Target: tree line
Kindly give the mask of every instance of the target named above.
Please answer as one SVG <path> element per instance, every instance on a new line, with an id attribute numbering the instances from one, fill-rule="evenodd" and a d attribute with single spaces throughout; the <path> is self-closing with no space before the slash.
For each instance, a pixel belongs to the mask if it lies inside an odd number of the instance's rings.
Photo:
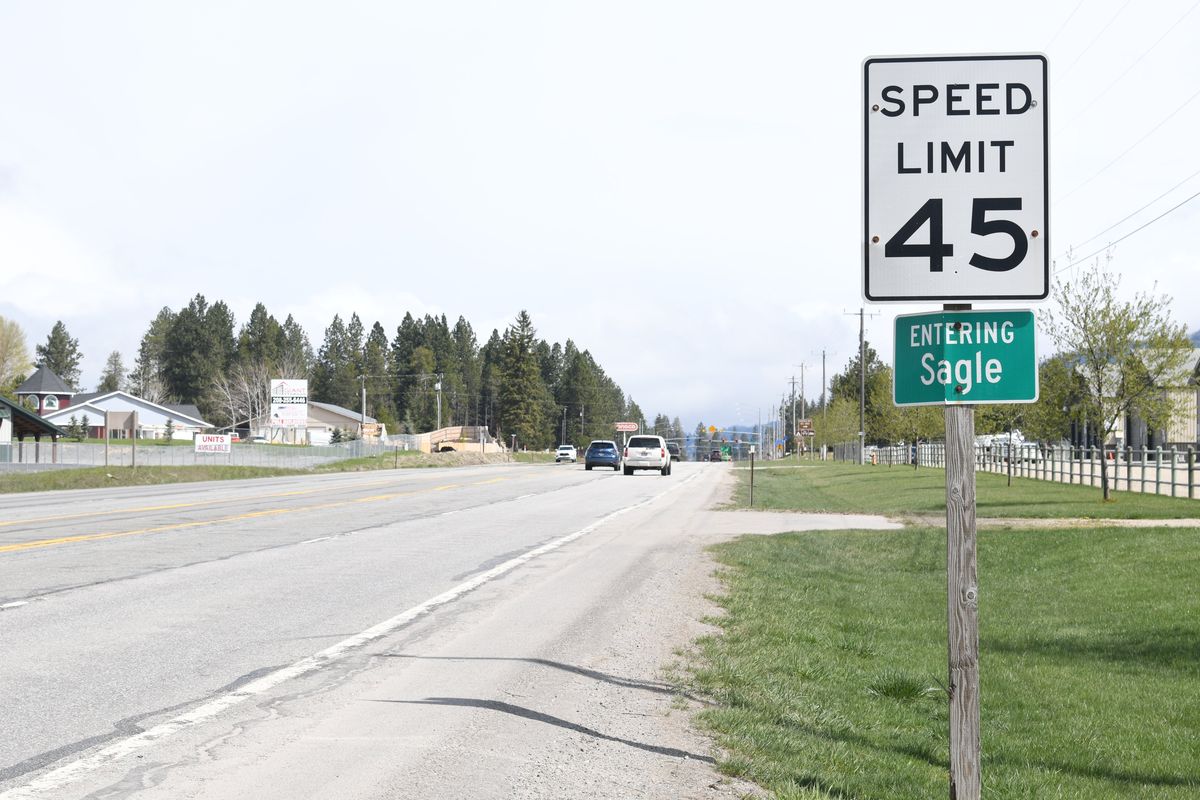
<path id="1" fill-rule="evenodd" d="M 681 420 L 659 413 L 650 424 L 642 410 L 591 355 L 569 339 L 560 344 L 540 338 L 528 313 L 522 310 L 504 331 L 494 330 L 482 345 L 470 323 L 461 315 L 451 327 L 446 315 L 405 316 L 391 335 L 378 320 L 368 328 L 357 314 L 334 316 L 315 350 L 302 326 L 290 314 L 281 322 L 260 302 L 240 327 L 228 305 L 197 294 L 181 309 L 162 308 L 150 322 L 141 339 L 132 369 L 127 370 L 119 351 L 109 354 L 97 391 L 121 389 L 156 403 L 196 405 L 206 420 L 220 427 L 243 426 L 268 414 L 270 379 L 308 379 L 310 399 L 363 413 L 380 420 L 392 432 L 423 432 L 441 426 L 486 426 L 491 434 L 536 450 L 562 442 L 584 446 L 590 439 L 614 439 L 613 422 L 630 421 L 670 439 L 685 436 Z M 0 317 L 0 392 L 10 395 L 37 363 L 48 367 L 78 392 L 82 351 L 60 320 L 30 360 L 20 327 Z"/>

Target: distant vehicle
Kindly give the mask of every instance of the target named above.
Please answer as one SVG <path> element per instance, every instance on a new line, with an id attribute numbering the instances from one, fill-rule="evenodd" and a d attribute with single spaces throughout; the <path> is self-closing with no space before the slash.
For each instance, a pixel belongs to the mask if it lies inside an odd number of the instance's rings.
<path id="1" fill-rule="evenodd" d="M 267 443 L 266 437 L 261 435 L 257 435 L 249 437 L 248 442 L 252 444 L 263 444 Z"/>
<path id="2" fill-rule="evenodd" d="M 555 459 L 556 463 L 567 461 L 574 463 L 577 461 L 577 453 L 576 448 L 572 445 L 560 445 L 557 450 Z"/>
<path id="3" fill-rule="evenodd" d="M 670 441 L 667 445 L 667 448 L 671 461 L 676 462 L 682 460 L 682 454 L 680 446 L 676 443 Z"/>
<path id="4" fill-rule="evenodd" d="M 585 470 L 590 470 L 595 466 L 610 467 L 616 471 L 621 468 L 621 453 L 615 442 L 610 440 L 595 440 L 590 443 L 585 453 Z"/>
<path id="5" fill-rule="evenodd" d="M 629 439 L 624 452 L 624 475 L 631 475 L 638 470 L 658 470 L 663 477 L 670 475 L 672 462 L 667 449 L 667 444 L 662 436 L 638 435 Z"/>
<path id="6" fill-rule="evenodd" d="M 722 451 L 719 449 L 712 449 L 709 454 L 708 460 L 711 462 L 718 462 L 722 461 Z"/>

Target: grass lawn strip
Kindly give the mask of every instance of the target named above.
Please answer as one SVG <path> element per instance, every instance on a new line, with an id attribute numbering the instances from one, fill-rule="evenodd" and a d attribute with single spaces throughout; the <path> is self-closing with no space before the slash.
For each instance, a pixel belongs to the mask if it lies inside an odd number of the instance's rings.
<path id="1" fill-rule="evenodd" d="M 400 451 L 375 456 L 331 462 L 309 469 L 217 465 L 65 468 L 25 473 L 0 473 L 0 493 L 10 493 L 129 486 L 154 485 L 221 480 L 237 480 L 325 473 L 367 471 L 406 468 L 469 466 L 493 463 L 508 463 L 503 456 L 466 453 L 423 454 L 417 451 Z M 553 462 L 554 454 L 518 453 L 511 458 L 514 463 L 536 464 Z"/>
<path id="2" fill-rule="evenodd" d="M 871 513 L 930 519 L 945 512 L 945 473 L 942 469 L 868 466 L 829 462 L 813 462 L 810 469 L 755 469 L 755 509 L 840 513 Z M 1101 489 L 1025 478 L 1014 478 L 1010 488 L 1006 476 L 991 473 L 976 473 L 978 518 L 1185 519 L 1200 517 L 1200 501 L 1133 492 L 1115 491 L 1111 502 L 1103 502 Z M 734 507 L 749 507 L 749 470 L 738 470 L 738 481 L 733 500 Z"/>
<path id="3" fill-rule="evenodd" d="M 728 755 L 720 765 L 725 772 L 755 781 L 782 798 L 928 798 L 948 795 L 946 651 L 945 534 L 941 528 L 911 528 L 894 532 L 843 531 L 744 537 L 716 548 L 728 594 L 718 600 L 727 613 L 714 621 L 724 633 L 701 640 L 694 682 L 720 705 L 700 714 Z M 1200 794 L 1200 592 L 1196 592 L 1197 529 L 1095 529 L 1087 531 L 1047 529 L 979 531 L 981 705 L 985 796 L 1008 798 L 1193 798 Z"/>

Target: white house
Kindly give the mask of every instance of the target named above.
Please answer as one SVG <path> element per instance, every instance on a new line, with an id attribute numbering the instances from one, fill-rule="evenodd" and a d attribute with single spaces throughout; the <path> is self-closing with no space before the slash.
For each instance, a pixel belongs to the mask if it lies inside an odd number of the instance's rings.
<path id="1" fill-rule="evenodd" d="M 153 403 L 120 390 L 103 393 L 77 394 L 72 397 L 70 406 L 44 415 L 46 420 L 62 428 L 67 428 L 72 418 L 82 425 L 83 417 L 87 416 L 88 436 L 94 438 L 105 438 L 105 412 L 137 412 L 137 427 L 136 438 L 151 439 L 165 438 L 169 421 L 172 439 L 189 440 L 197 433 L 211 430 L 215 427 L 202 419 L 195 405 L 172 405 Z M 112 438 L 119 438 L 126 435 L 124 431 L 112 430 Z"/>

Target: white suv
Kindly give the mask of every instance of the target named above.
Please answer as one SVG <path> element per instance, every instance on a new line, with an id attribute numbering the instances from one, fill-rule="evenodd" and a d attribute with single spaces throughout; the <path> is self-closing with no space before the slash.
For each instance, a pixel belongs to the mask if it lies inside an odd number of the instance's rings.
<path id="1" fill-rule="evenodd" d="M 671 474 L 671 458 L 664 438 L 659 436 L 643 435 L 636 435 L 629 439 L 624 450 L 624 475 L 632 475 L 635 470 L 658 470 L 663 477 Z"/>
<path id="2" fill-rule="evenodd" d="M 569 461 L 574 464 L 577 460 L 577 453 L 576 448 L 572 445 L 561 445 L 557 448 L 556 455 L 556 464 L 565 461 Z"/>

